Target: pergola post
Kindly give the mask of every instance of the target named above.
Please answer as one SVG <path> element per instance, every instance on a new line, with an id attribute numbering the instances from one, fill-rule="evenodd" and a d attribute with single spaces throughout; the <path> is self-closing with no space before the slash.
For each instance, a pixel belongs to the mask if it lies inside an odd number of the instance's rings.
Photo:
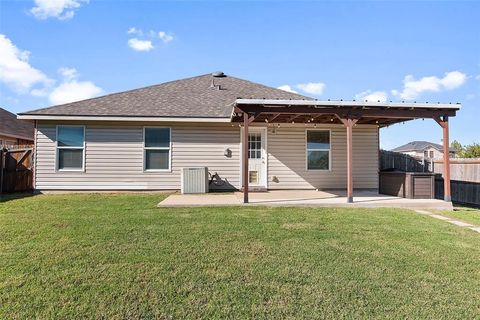
<path id="1" fill-rule="evenodd" d="M 248 154 L 248 133 L 249 119 L 248 115 L 245 111 L 243 114 L 244 119 L 243 120 L 244 123 L 243 140 L 243 191 L 244 198 L 243 202 L 247 204 L 249 200 L 248 197 L 248 170 L 249 166 L 248 159 L 249 159 Z"/>
<path id="2" fill-rule="evenodd" d="M 347 203 L 353 203 L 353 127 L 358 120 L 359 119 L 343 118 L 337 115 L 337 117 L 343 124 L 346 128 L 347 134 Z"/>
<path id="3" fill-rule="evenodd" d="M 451 196 L 450 173 L 450 166 L 449 143 L 449 129 L 448 116 L 444 116 L 440 118 L 435 118 L 436 122 L 442 127 L 443 131 L 443 161 L 444 167 L 443 166 L 444 189 L 444 200 L 450 202 L 451 200 Z"/>

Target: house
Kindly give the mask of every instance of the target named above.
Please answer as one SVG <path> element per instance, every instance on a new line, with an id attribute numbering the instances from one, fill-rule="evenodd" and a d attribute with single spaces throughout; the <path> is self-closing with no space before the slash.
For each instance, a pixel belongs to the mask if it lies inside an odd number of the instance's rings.
<path id="1" fill-rule="evenodd" d="M 443 158 L 443 146 L 435 143 L 424 141 L 413 141 L 403 145 L 395 148 L 390 151 L 402 153 L 421 159 L 436 159 Z M 450 158 L 455 157 L 456 150 L 452 148 L 449 148 L 449 152 Z"/>
<path id="2" fill-rule="evenodd" d="M 18 120 L 16 115 L 0 107 L 0 146 L 4 146 L 25 145 L 33 144 L 34 130 L 33 124 L 28 121 Z"/>
<path id="3" fill-rule="evenodd" d="M 22 113 L 18 118 L 35 121 L 35 188 L 41 190 L 180 190 L 182 168 L 204 166 L 218 178 L 212 187 L 223 189 L 241 189 L 244 193 L 244 201 L 248 203 L 248 192 L 252 190 L 279 189 L 347 189 L 349 203 L 353 198 L 353 188 L 378 190 L 378 155 L 379 127 L 419 118 L 434 118 L 442 127 L 448 142 L 448 117 L 456 115 L 459 105 L 330 101 L 321 101 L 240 79 L 218 72 L 95 98 Z"/>

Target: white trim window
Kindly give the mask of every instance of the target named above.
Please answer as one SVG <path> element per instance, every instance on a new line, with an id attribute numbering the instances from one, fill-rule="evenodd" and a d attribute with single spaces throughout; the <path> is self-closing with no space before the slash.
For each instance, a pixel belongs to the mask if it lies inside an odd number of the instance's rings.
<path id="1" fill-rule="evenodd" d="M 315 130 L 306 130 L 306 154 L 307 170 L 330 170 L 331 147 L 330 130 Z"/>
<path id="2" fill-rule="evenodd" d="M 143 140 L 144 144 L 144 171 L 170 171 L 171 165 L 171 129 L 164 127 L 144 127 L 144 136 Z"/>
<path id="3" fill-rule="evenodd" d="M 85 126 L 71 125 L 60 125 L 56 127 L 56 169 L 59 171 L 84 171 L 85 165 Z"/>

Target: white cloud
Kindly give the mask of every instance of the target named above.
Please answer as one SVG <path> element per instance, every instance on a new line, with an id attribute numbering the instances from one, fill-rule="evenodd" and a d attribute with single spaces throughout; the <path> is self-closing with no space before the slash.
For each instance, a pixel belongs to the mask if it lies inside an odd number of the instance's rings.
<path id="1" fill-rule="evenodd" d="M 0 34 L 0 81 L 18 93 L 26 93 L 34 86 L 39 84 L 45 86 L 51 85 L 52 81 L 42 72 L 29 64 L 29 52 L 20 50 L 4 35 Z"/>
<path id="2" fill-rule="evenodd" d="M 283 85 L 281 86 L 280 86 L 276 89 L 278 89 L 289 92 L 294 93 L 298 93 L 292 89 L 290 85 Z"/>
<path id="3" fill-rule="evenodd" d="M 319 83 L 312 83 L 298 84 L 296 87 L 305 92 L 309 94 L 320 95 L 322 94 L 325 88 L 325 84 L 323 83 L 317 82 Z"/>
<path id="4" fill-rule="evenodd" d="M 81 7 L 82 4 L 90 2 L 88 0 L 34 0 L 36 6 L 32 7 L 30 11 L 37 19 L 45 20 L 51 17 L 56 18 L 60 20 L 66 20 L 71 19 L 74 15 L 76 10 Z"/>
<path id="5" fill-rule="evenodd" d="M 475 77 L 476 80 L 480 80 L 480 74 Z"/>
<path id="6" fill-rule="evenodd" d="M 46 88 L 36 89 L 31 90 L 30 94 L 33 96 L 38 97 L 43 97 L 48 96 L 49 93 L 49 89 L 45 87 Z"/>
<path id="7" fill-rule="evenodd" d="M 372 102 L 379 102 L 377 101 L 383 102 L 387 101 L 388 96 L 387 92 L 383 91 L 377 91 L 367 90 L 362 92 L 355 95 L 355 99 L 364 101 L 366 100 Z"/>
<path id="8" fill-rule="evenodd" d="M 127 31 L 127 34 L 137 34 L 141 31 L 137 29 L 138 28 L 132 27 Z"/>
<path id="9" fill-rule="evenodd" d="M 467 75 L 461 72 L 457 71 L 446 72 L 443 78 L 439 78 L 435 76 L 422 77 L 421 79 L 417 80 L 411 75 L 407 75 L 403 80 L 404 86 L 402 91 L 392 90 L 392 94 L 400 97 L 407 100 L 412 100 L 416 98 L 424 92 L 439 92 L 445 90 L 452 90 L 457 88 L 461 86 L 465 83 L 467 79 Z"/>
<path id="10" fill-rule="evenodd" d="M 154 44 L 159 40 L 166 44 L 170 42 L 174 39 L 173 35 L 168 33 L 164 31 L 157 32 L 153 30 L 144 33 L 142 29 L 139 29 L 135 27 L 130 27 L 127 32 L 128 34 L 137 36 L 128 40 L 128 45 L 133 49 L 137 51 L 149 51 L 155 48 Z"/>
<path id="11" fill-rule="evenodd" d="M 173 40 L 173 36 L 170 34 L 165 33 L 167 32 L 161 31 L 159 32 L 158 33 L 158 37 L 165 43 L 167 43 Z"/>
<path id="12" fill-rule="evenodd" d="M 74 68 L 63 67 L 58 70 L 58 71 L 63 77 L 66 80 L 72 80 L 76 78 L 77 76 L 77 70 Z"/>
<path id="13" fill-rule="evenodd" d="M 60 68 L 59 72 L 64 78 L 63 82 L 52 91 L 49 95 L 49 100 L 51 103 L 56 105 L 92 98 L 101 94 L 103 90 L 90 81 L 77 81 L 77 73 L 76 69 L 72 68 Z"/>
<path id="14" fill-rule="evenodd" d="M 461 72 L 457 71 L 453 71 L 445 74 L 444 78 L 440 79 L 440 82 L 443 87 L 447 90 L 452 90 L 457 88 L 463 85 L 467 80 L 467 75 Z"/>
<path id="15" fill-rule="evenodd" d="M 153 43 L 149 40 L 140 40 L 136 38 L 133 38 L 128 40 L 128 44 L 133 50 L 138 51 L 149 51 L 153 49 L 155 47 L 151 44 Z"/>

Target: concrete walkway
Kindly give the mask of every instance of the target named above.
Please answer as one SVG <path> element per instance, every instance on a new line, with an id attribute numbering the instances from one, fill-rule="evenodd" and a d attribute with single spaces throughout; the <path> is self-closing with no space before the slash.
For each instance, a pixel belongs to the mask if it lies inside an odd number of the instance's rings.
<path id="1" fill-rule="evenodd" d="M 356 191 L 354 194 L 354 203 L 347 203 L 346 195 L 344 191 L 287 190 L 277 190 L 265 192 L 253 192 L 249 194 L 249 204 L 243 204 L 243 194 L 240 192 L 220 194 L 173 194 L 158 204 L 159 207 L 183 207 L 214 206 L 231 206 L 246 205 L 269 206 L 297 206 L 320 207 L 361 207 L 372 208 L 391 207 L 401 208 L 431 210 L 453 210 L 452 204 L 441 200 L 431 199 L 408 199 L 391 196 L 383 195 L 370 191 Z"/>
<path id="2" fill-rule="evenodd" d="M 423 210 L 415 210 L 417 213 L 429 216 L 433 218 L 441 220 L 452 224 L 460 227 L 467 228 L 476 232 L 480 233 L 480 226 L 476 226 L 472 224 L 468 223 L 438 214 L 435 214 L 431 212 Z"/>

